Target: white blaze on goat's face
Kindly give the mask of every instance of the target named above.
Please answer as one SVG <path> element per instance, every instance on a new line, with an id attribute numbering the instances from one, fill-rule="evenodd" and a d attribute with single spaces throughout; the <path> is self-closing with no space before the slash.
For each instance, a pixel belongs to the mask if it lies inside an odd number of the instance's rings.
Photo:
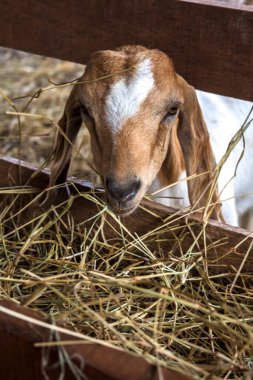
<path id="1" fill-rule="evenodd" d="M 154 79 L 152 69 L 152 65 L 150 59 L 146 58 L 141 62 L 139 63 L 134 74 L 130 79 L 127 77 L 122 78 L 111 86 L 110 91 L 106 99 L 105 112 L 106 110 L 106 119 L 112 131 L 116 133 L 124 124 L 129 118 L 131 118 L 137 114 L 142 104 L 147 97 L 154 85 Z"/>

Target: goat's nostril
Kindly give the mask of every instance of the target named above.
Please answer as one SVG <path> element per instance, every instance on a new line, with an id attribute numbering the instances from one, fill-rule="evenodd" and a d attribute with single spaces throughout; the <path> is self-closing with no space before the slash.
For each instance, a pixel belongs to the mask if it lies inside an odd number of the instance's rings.
<path id="1" fill-rule="evenodd" d="M 140 180 L 133 180 L 124 184 L 119 184 L 118 182 L 113 179 L 109 177 L 108 176 L 105 180 L 105 185 L 110 196 L 114 198 L 119 201 L 129 201 L 133 199 L 139 190 L 141 186 L 141 184 Z"/>

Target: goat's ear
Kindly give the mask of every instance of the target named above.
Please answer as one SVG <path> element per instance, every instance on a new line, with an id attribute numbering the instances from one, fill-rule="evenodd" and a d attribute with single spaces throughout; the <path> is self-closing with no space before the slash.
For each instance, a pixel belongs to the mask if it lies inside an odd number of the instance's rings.
<path id="1" fill-rule="evenodd" d="M 179 113 L 178 136 L 185 161 L 187 176 L 197 175 L 197 177 L 187 181 L 189 197 L 191 204 L 196 207 L 206 207 L 208 198 L 213 203 L 211 217 L 216 218 L 221 217 L 220 210 L 220 205 L 218 201 L 218 197 L 217 186 L 213 187 L 211 184 L 214 176 L 215 162 L 214 156 L 210 142 L 209 135 L 194 88 L 189 85 L 182 77 L 178 76 L 177 79 L 183 93 L 184 103 Z"/>
<path id="2" fill-rule="evenodd" d="M 78 86 L 74 85 L 72 90 L 66 103 L 64 111 L 62 118 L 58 122 L 59 127 L 56 138 L 55 146 L 53 154 L 53 160 L 50 178 L 50 187 L 63 183 L 66 179 L 71 159 L 72 147 L 74 143 L 82 123 L 82 119 L 80 106 L 78 92 Z"/>

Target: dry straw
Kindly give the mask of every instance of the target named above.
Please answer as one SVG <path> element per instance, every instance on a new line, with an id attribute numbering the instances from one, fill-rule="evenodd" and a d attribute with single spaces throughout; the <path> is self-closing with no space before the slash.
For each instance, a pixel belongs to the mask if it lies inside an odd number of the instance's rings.
<path id="1" fill-rule="evenodd" d="M 33 216 L 24 217 L 38 197 L 28 183 L 26 187 L 2 188 L 0 192 L 4 199 L 1 204 L 0 253 L 1 299 L 11 298 L 58 321 L 65 321 L 65 326 L 73 330 L 73 339 L 82 337 L 90 341 L 97 341 L 108 346 L 117 347 L 141 356 L 154 364 L 176 369 L 191 375 L 197 379 L 251 379 L 253 375 L 253 307 L 252 274 L 243 272 L 243 265 L 238 272 L 210 274 L 205 264 L 209 249 L 224 243 L 221 239 L 201 247 L 198 240 L 206 234 L 206 223 L 202 223 L 199 235 L 194 235 L 191 222 L 178 224 L 177 220 L 183 217 L 177 214 L 164 220 L 159 227 L 139 235 L 130 232 L 120 218 L 111 213 L 98 195 L 93 191 L 80 194 L 76 187 L 76 194 L 48 210 L 37 209 Z M 95 211 L 91 217 L 83 216 L 82 223 L 76 224 L 68 210 L 77 198 L 85 199 L 93 205 Z M 251 123 L 249 117 L 231 143 L 225 156 L 224 161 Z M 192 240 L 188 247 L 176 253 L 175 246 L 180 247 L 180 240 L 186 234 L 192 234 Z M 63 355 L 62 359 L 70 366 L 69 358 Z M 21 194 L 27 199 L 20 205 Z M 210 201 L 214 186 L 210 185 Z M 82 378 L 80 373 L 76 373 L 76 379 Z M 170 237 L 165 236 L 169 229 Z M 218 164 L 217 175 L 220 169 Z"/>

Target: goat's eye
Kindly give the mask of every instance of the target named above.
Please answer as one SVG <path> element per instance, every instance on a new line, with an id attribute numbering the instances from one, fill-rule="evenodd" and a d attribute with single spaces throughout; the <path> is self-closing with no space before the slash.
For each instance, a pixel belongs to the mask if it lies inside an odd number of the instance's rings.
<path id="1" fill-rule="evenodd" d="M 168 111 L 165 116 L 164 115 L 163 121 L 165 121 L 165 122 L 170 120 L 171 119 L 172 119 L 178 114 L 179 106 L 172 106 Z"/>
<path id="2" fill-rule="evenodd" d="M 177 114 L 179 107 L 178 107 L 174 106 L 176 107 L 171 107 L 167 114 L 167 116 L 175 116 Z"/>

